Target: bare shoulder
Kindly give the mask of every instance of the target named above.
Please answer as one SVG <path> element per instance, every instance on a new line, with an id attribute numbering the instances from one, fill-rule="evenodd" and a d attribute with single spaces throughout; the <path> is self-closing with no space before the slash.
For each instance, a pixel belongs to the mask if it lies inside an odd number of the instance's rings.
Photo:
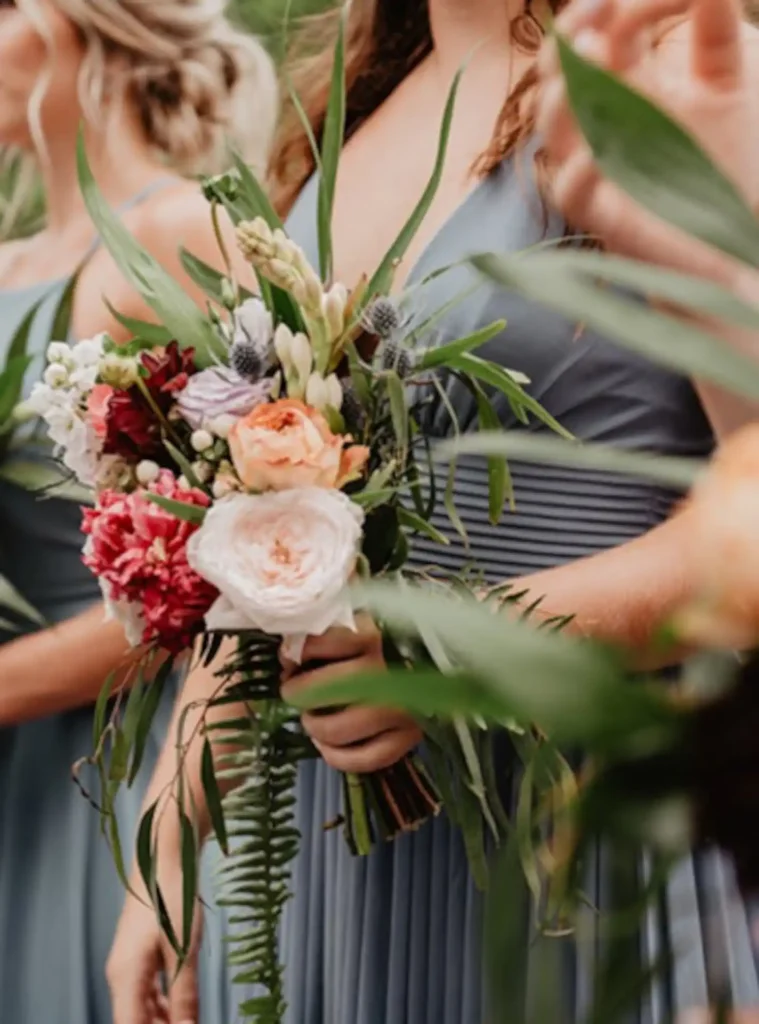
<path id="1" fill-rule="evenodd" d="M 204 306 L 207 300 L 204 294 L 186 274 L 181 261 L 181 250 L 185 249 L 220 271 L 225 270 L 225 263 L 214 229 L 210 208 L 197 183 L 177 179 L 176 183 L 157 191 L 123 218 L 125 226 L 136 240 L 173 276 L 199 305 Z M 75 313 L 75 327 L 78 335 L 84 336 L 106 330 L 119 340 L 123 335 L 123 330 L 110 314 L 104 299 L 122 314 L 139 319 L 154 320 L 155 314 L 125 278 L 106 249 L 101 248 L 84 271 L 78 291 Z M 235 261 L 234 270 L 243 280 L 246 276 L 246 269 L 236 252 L 232 225 L 222 212 L 220 219 L 226 248 Z"/>

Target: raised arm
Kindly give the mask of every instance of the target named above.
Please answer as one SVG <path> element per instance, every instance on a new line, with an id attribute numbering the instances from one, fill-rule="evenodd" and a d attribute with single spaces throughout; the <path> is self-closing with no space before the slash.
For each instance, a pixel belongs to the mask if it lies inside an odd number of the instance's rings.
<path id="1" fill-rule="evenodd" d="M 733 181 L 752 208 L 759 213 L 759 32 L 742 21 L 740 0 L 574 0 L 556 26 L 587 57 L 619 75 L 686 127 Z M 573 226 L 599 237 L 609 251 L 715 281 L 749 301 L 759 302 L 759 273 L 697 242 L 642 209 L 601 174 L 570 112 L 553 42 L 548 42 L 542 58 L 543 77 L 538 120 L 552 167 L 553 199 Z M 756 405 L 729 395 L 708 382 L 695 382 L 717 435 L 725 435 L 759 415 Z M 708 324 L 730 346 L 759 358 L 759 335 L 724 324 Z"/>

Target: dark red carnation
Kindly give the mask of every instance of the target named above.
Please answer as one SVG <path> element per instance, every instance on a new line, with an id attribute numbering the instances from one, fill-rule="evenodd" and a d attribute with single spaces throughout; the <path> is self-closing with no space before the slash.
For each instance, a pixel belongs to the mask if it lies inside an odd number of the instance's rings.
<path id="1" fill-rule="evenodd" d="M 120 456 L 130 461 L 149 458 L 161 463 L 172 464 L 163 445 L 164 434 L 161 419 L 166 417 L 173 403 L 175 393 L 185 388 L 190 375 L 196 371 L 193 349 L 181 349 L 175 340 L 164 349 L 156 349 L 142 354 L 140 361 L 145 372 L 140 385 L 114 392 L 108 404 L 103 452 Z"/>

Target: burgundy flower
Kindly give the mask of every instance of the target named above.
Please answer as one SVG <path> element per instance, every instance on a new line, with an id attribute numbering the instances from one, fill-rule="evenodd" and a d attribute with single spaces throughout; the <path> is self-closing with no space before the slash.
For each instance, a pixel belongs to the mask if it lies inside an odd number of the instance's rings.
<path id="1" fill-rule="evenodd" d="M 185 388 L 191 374 L 195 372 L 194 353 L 191 349 L 181 350 L 177 342 L 173 341 L 165 348 L 143 353 L 140 360 L 145 373 L 140 384 L 113 393 L 108 404 L 103 453 L 119 455 L 129 461 L 148 458 L 170 464 L 164 447 L 161 418 L 166 417 L 174 401 L 175 394 Z"/>

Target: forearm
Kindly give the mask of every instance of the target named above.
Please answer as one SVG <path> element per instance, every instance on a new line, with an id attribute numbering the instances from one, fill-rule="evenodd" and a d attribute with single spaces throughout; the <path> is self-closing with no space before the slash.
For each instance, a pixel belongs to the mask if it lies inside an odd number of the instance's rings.
<path id="1" fill-rule="evenodd" d="M 177 698 L 167 736 L 144 800 L 143 813 L 158 801 L 159 807 L 156 815 L 158 843 L 164 856 L 178 855 L 180 844 L 179 821 L 175 811 L 178 783 L 181 776 L 185 792 L 185 803 L 194 807 L 196 814 L 196 824 L 201 841 L 206 839 L 211 827 L 201 775 L 202 754 L 208 727 L 227 719 L 238 718 L 246 714 L 246 706 L 230 704 L 213 708 L 209 707 L 209 701 L 218 694 L 223 684 L 217 674 L 230 652 L 230 647 L 224 646 L 213 664 L 207 667 L 198 667 L 189 673 Z M 214 759 L 216 764 L 231 749 L 214 739 L 213 746 Z M 222 779 L 218 779 L 222 794 L 233 787 Z"/>
<path id="2" fill-rule="evenodd" d="M 607 642 L 629 653 L 632 664 L 637 668 L 654 668 L 678 662 L 684 652 L 662 645 L 661 630 L 693 595 L 694 586 L 690 571 L 690 511 L 686 508 L 670 520 L 641 537 L 615 548 L 584 559 L 525 577 L 515 581 L 515 589 L 529 591 L 529 601 L 543 596 L 540 614 L 545 616 L 564 615 L 573 617 L 568 629 L 580 635 Z"/>
<path id="3" fill-rule="evenodd" d="M 117 623 L 105 621 L 103 606 L 99 604 L 86 612 L 67 621 L 5 643 L 0 649 L 0 726 L 7 726 L 59 713 L 93 703 L 109 675 L 115 672 L 115 685 L 128 683 L 130 670 L 138 654 L 129 647 L 122 629 Z"/>

